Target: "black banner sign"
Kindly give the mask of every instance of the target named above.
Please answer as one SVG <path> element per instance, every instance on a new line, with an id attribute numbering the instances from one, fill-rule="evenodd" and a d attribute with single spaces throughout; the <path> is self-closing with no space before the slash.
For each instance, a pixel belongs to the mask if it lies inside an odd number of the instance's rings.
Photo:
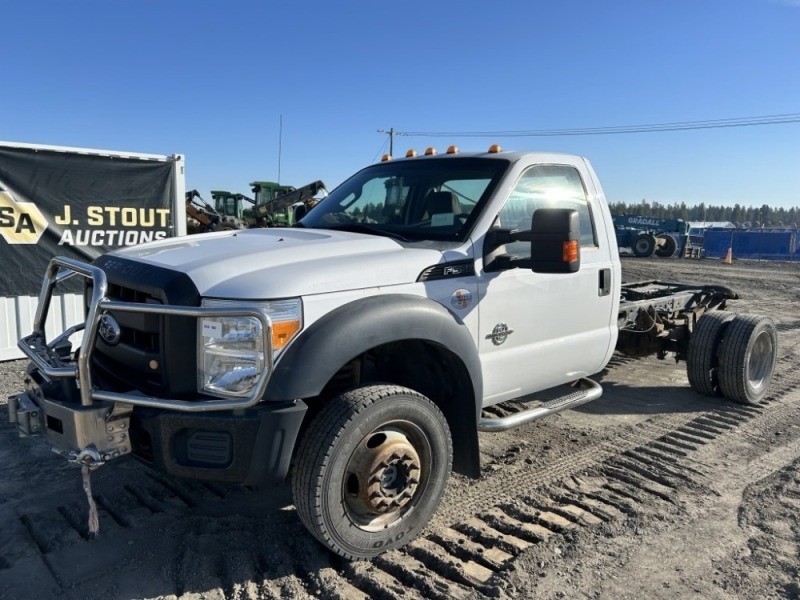
<path id="1" fill-rule="evenodd" d="M 65 256 L 89 262 L 108 250 L 174 236 L 172 201 L 176 194 L 173 161 L 62 151 L 0 146 L 0 297 L 38 295 L 46 266 L 53 256 Z"/>

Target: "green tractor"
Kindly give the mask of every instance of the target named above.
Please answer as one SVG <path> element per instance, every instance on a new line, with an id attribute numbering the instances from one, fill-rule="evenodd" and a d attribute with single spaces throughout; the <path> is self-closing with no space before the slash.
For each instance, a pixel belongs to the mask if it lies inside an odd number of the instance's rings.
<path id="1" fill-rule="evenodd" d="M 267 181 L 257 181 L 250 184 L 252 190 L 255 196 L 253 211 L 256 227 L 290 227 L 309 210 L 316 204 L 315 196 L 321 192 L 328 193 L 322 181 L 316 181 L 298 188 Z"/>
<path id="2" fill-rule="evenodd" d="M 267 181 L 257 181 L 249 184 L 255 195 L 254 199 L 243 195 L 222 190 L 211 190 L 213 206 L 207 206 L 208 212 L 213 213 L 218 222 L 214 230 L 221 229 L 241 229 L 255 227 L 290 227 L 318 202 L 315 196 L 321 192 L 327 193 L 324 183 L 317 181 L 298 188 Z"/>
<path id="3" fill-rule="evenodd" d="M 243 201 L 254 204 L 254 200 L 241 194 L 220 190 L 211 190 L 211 195 L 214 202 L 214 209 L 223 218 L 224 229 L 244 229 L 251 225 L 255 220 L 252 214 L 252 208 L 245 208 Z"/>
<path id="4" fill-rule="evenodd" d="M 187 233 L 192 234 L 224 230 L 243 229 L 248 227 L 243 214 L 248 210 L 242 208 L 242 200 L 253 201 L 241 195 L 219 190 L 212 191 L 213 204 L 206 201 L 197 190 L 186 191 Z"/>
<path id="5" fill-rule="evenodd" d="M 275 205 L 274 200 L 280 197 L 295 191 L 295 187 L 268 181 L 254 181 L 249 184 L 254 196 L 254 209 L 255 225 L 261 227 L 288 227 L 294 224 L 292 212 L 284 207 L 280 209 Z"/>

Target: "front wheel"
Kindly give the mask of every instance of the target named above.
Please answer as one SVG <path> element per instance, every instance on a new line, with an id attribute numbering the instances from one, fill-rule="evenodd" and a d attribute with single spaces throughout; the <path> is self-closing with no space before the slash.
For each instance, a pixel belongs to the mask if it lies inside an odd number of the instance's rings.
<path id="1" fill-rule="evenodd" d="M 301 521 L 316 538 L 331 550 L 347 559 L 366 559 L 406 544 L 422 530 L 436 510 L 449 477 L 452 460 L 452 442 L 447 422 L 437 406 L 427 398 L 410 389 L 391 385 L 372 385 L 349 391 L 330 401 L 311 422 L 299 445 L 292 480 L 294 502 Z"/>
<path id="2" fill-rule="evenodd" d="M 644 258 L 645 257 L 651 257 L 654 253 L 657 245 L 655 236 L 648 233 L 641 233 L 635 238 L 633 246 L 633 252 L 635 256 Z"/>

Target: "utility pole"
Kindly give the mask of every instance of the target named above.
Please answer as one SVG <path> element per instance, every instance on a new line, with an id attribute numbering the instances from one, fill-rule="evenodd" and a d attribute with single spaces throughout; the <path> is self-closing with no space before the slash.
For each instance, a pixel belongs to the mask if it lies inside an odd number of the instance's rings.
<path id="1" fill-rule="evenodd" d="M 377 130 L 378 134 L 379 133 L 389 134 L 389 155 L 393 157 L 393 139 L 395 134 L 394 129 L 395 128 L 391 128 L 387 131 L 382 129 Z"/>

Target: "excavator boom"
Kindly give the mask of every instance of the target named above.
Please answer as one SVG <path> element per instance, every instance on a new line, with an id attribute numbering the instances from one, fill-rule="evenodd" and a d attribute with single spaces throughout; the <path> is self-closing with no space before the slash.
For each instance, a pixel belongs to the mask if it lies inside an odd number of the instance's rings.
<path id="1" fill-rule="evenodd" d="M 322 181 L 318 180 L 280 195 L 263 203 L 257 203 L 253 209 L 256 216 L 256 226 L 262 226 L 291 225 L 294 219 L 285 217 L 292 206 L 302 202 L 306 208 L 310 208 L 316 195 L 323 191 L 328 192 L 325 185 Z"/>

